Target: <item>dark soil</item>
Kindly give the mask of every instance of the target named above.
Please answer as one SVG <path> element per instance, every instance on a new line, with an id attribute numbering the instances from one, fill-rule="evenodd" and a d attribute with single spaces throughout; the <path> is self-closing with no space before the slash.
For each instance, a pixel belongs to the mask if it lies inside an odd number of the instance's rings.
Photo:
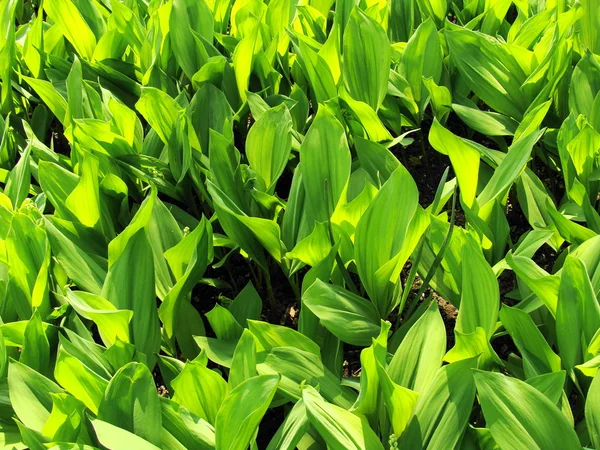
<path id="1" fill-rule="evenodd" d="M 69 156 L 71 152 L 71 148 L 69 143 L 67 139 L 64 134 L 64 129 L 60 123 L 56 119 L 51 126 L 51 132 L 54 152 Z"/>
<path id="2" fill-rule="evenodd" d="M 284 405 L 276 408 L 272 408 L 267 411 L 260 423 L 256 442 L 259 449 L 265 449 L 268 445 L 280 426 L 284 421 L 286 414 Z"/>
<path id="3" fill-rule="evenodd" d="M 422 135 L 421 132 L 413 134 L 415 141 L 405 149 L 399 145 L 391 149 L 392 153 L 400 160 L 413 177 L 419 190 L 419 201 L 422 207 L 427 207 L 434 201 L 435 195 L 439 184 L 446 169 L 450 167 L 447 181 L 451 180 L 454 176 L 450 161 L 448 157 L 436 151 L 430 145 L 426 137 L 429 131 L 423 123 Z"/>
<path id="4" fill-rule="evenodd" d="M 217 304 L 223 302 L 225 296 L 231 300 L 251 281 L 263 301 L 262 319 L 269 322 L 289 326 L 295 326 L 297 319 L 297 301 L 288 280 L 280 269 L 274 265 L 271 269 L 271 281 L 273 288 L 273 295 L 276 300 L 276 309 L 272 308 L 268 300 L 268 289 L 264 280 L 254 278 L 253 273 L 259 276 L 259 269 L 255 266 L 251 269 L 248 261 L 238 253 L 231 254 L 226 264 L 219 268 L 209 267 L 203 277 L 227 281 L 230 287 L 228 290 L 221 287 L 217 288 L 206 284 L 197 284 L 193 291 L 192 298 L 197 310 L 203 314 L 210 311 Z M 215 258 L 215 263 L 219 260 Z"/>
<path id="5" fill-rule="evenodd" d="M 455 339 L 454 332 L 458 311 L 456 307 L 434 292 L 433 295 L 437 302 L 446 328 L 447 344 L 447 350 L 450 350 L 454 345 Z"/>

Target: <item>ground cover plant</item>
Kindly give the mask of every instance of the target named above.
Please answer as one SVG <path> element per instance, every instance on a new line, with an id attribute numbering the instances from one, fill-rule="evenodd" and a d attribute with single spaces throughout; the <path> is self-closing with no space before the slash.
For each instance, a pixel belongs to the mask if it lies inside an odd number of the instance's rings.
<path id="1" fill-rule="evenodd" d="M 338 450 L 418 449 L 600 449 L 600 4 L 587 0 L 0 0 L 0 449 L 333 449 Z"/>

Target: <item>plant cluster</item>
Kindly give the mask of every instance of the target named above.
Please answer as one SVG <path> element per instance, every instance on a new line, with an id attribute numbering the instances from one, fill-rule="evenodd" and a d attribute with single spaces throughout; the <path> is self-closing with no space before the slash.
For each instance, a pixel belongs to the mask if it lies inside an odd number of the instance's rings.
<path id="1" fill-rule="evenodd" d="M 565 450 L 600 447 L 600 3 L 589 0 L 0 0 L 0 449 L 48 449 L 361 450 L 400 449 Z"/>

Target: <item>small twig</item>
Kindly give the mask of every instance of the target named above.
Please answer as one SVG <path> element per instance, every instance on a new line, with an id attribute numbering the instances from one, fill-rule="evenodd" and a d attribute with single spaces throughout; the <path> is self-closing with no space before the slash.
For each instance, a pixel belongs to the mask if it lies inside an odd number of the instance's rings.
<path id="1" fill-rule="evenodd" d="M 402 294 L 400 305 L 398 310 L 398 314 L 395 327 L 397 329 L 401 321 L 401 315 L 404 308 L 409 295 L 413 284 L 417 274 L 418 267 L 422 254 L 425 243 L 422 241 L 419 248 L 416 258 L 414 259 L 407 279 Z"/>
<path id="2" fill-rule="evenodd" d="M 420 298 L 428 287 L 430 282 L 442 261 L 447 247 L 450 241 L 453 231 L 455 223 L 456 213 L 457 185 L 455 184 L 453 196 L 451 217 L 448 231 L 440 248 L 432 264 L 422 285 L 414 298 L 413 298 L 406 316 L 407 319 L 412 315 Z"/>
<path id="3" fill-rule="evenodd" d="M 292 276 L 288 277 L 289 282 L 292 289 L 297 300 L 299 301 L 301 297 L 300 289 L 299 288 L 298 283 L 298 279 L 297 274 L 293 274 Z"/>
<path id="4" fill-rule="evenodd" d="M 250 272 L 255 284 L 257 287 L 260 286 L 260 282 L 255 271 L 254 270 L 252 266 L 252 263 L 248 260 L 247 259 L 249 270 L 250 268 Z"/>

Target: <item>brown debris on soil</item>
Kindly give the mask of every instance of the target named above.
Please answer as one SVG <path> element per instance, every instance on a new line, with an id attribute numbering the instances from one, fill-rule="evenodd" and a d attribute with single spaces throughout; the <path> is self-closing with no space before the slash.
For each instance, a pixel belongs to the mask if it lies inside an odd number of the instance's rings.
<path id="1" fill-rule="evenodd" d="M 458 313 L 458 309 L 456 307 L 434 292 L 432 292 L 433 298 L 438 302 L 439 308 L 441 314 L 446 328 L 447 344 L 447 351 L 454 346 L 455 339 L 454 334 L 454 330 Z"/>
<path id="2" fill-rule="evenodd" d="M 169 392 L 165 386 L 163 385 L 162 385 L 157 388 L 158 395 L 161 397 L 169 397 Z"/>

